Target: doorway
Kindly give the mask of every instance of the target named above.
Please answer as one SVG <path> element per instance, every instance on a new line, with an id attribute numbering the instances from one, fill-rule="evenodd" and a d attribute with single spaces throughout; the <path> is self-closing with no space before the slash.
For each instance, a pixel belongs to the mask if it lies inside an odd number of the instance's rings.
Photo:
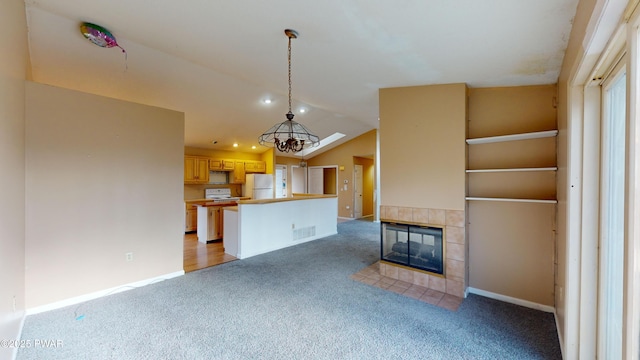
<path id="1" fill-rule="evenodd" d="M 354 212 L 353 217 L 357 219 L 359 218 L 374 217 L 375 201 L 375 188 L 374 184 L 375 178 L 375 170 L 373 156 L 354 156 L 353 159 L 353 206 Z"/>
<path id="2" fill-rule="evenodd" d="M 275 182 L 274 186 L 275 194 L 275 198 L 286 198 L 288 195 L 287 169 L 287 165 L 275 165 Z"/>
<path id="3" fill-rule="evenodd" d="M 301 194 L 307 192 L 307 168 L 296 165 L 291 165 L 291 195 L 295 193 L 296 194 Z"/>
<path id="4" fill-rule="evenodd" d="M 324 194 L 337 195 L 337 190 L 338 186 L 337 173 L 338 166 L 315 166 L 309 167 L 308 174 L 308 192 L 312 194 Z"/>

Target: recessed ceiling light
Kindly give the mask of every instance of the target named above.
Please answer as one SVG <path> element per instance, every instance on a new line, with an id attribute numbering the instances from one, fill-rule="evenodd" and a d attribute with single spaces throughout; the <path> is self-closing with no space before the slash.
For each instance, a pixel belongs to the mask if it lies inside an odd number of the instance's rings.
<path id="1" fill-rule="evenodd" d="M 233 146 L 234 147 L 238 147 L 239 146 L 238 143 L 234 143 Z"/>
<path id="2" fill-rule="evenodd" d="M 253 147 L 252 145 L 252 149 L 256 149 L 256 148 L 255 144 Z"/>
<path id="3" fill-rule="evenodd" d="M 211 143 L 213 144 L 217 144 L 217 140 L 212 140 Z"/>
<path id="4" fill-rule="evenodd" d="M 307 110 L 304 108 L 300 108 L 299 111 L 301 113 L 305 113 Z"/>
<path id="5" fill-rule="evenodd" d="M 269 104 L 273 101 L 270 99 L 265 99 L 262 101 L 266 104 Z"/>

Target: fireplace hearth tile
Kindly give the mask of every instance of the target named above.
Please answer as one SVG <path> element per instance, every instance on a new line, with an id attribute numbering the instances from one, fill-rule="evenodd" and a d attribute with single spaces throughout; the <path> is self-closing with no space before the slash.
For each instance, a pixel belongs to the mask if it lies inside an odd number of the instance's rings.
<path id="1" fill-rule="evenodd" d="M 446 225 L 458 227 L 463 228 L 465 225 L 465 212 L 461 210 L 446 210 Z"/>
<path id="2" fill-rule="evenodd" d="M 381 271 L 386 267 L 394 267 L 381 263 L 377 263 L 364 269 L 357 273 L 350 276 L 351 279 L 368 285 L 377 287 L 383 290 L 392 292 L 452 311 L 456 311 L 464 298 L 448 294 L 443 291 L 439 291 L 435 289 L 422 286 L 380 275 L 376 271 Z M 377 278 L 375 275 L 379 275 L 379 280 Z M 439 277 L 438 280 L 445 280 Z M 430 275 L 422 274 L 429 277 Z"/>
<path id="3" fill-rule="evenodd" d="M 465 243 L 465 229 L 462 227 L 450 226 L 446 226 L 445 229 L 446 230 L 446 234 L 447 242 L 452 243 L 460 244 L 464 245 Z"/>
<path id="4" fill-rule="evenodd" d="M 413 285 L 407 289 L 406 290 L 403 294 L 404 295 L 415 299 L 419 299 L 427 290 L 427 288 L 422 286 L 417 285 Z"/>
<path id="5" fill-rule="evenodd" d="M 450 279 L 446 279 L 446 293 L 452 295 L 454 295 L 460 297 L 464 296 L 464 287 L 462 282 Z"/>
<path id="6" fill-rule="evenodd" d="M 448 241 L 446 245 L 447 246 L 446 251 L 446 258 L 461 261 L 465 261 L 465 246 L 461 244 L 449 243 Z"/>
<path id="7" fill-rule="evenodd" d="M 389 289 L 392 285 L 392 283 L 380 281 L 378 281 L 373 284 L 369 284 L 386 290 Z"/>
<path id="8" fill-rule="evenodd" d="M 414 276 L 415 272 L 407 269 L 399 268 L 398 269 L 398 280 L 400 280 L 409 283 L 414 283 Z"/>
<path id="9" fill-rule="evenodd" d="M 413 281 L 414 284 L 422 286 L 426 288 L 430 287 L 429 281 L 430 277 L 429 275 L 421 272 L 414 272 Z"/>
<path id="10" fill-rule="evenodd" d="M 425 224 L 430 224 L 429 219 L 429 213 L 428 209 L 418 208 L 413 208 L 412 211 L 412 220 L 414 223 Z"/>
<path id="11" fill-rule="evenodd" d="M 389 284 L 387 285 L 392 285 L 396 283 L 398 281 L 395 279 L 383 276 L 378 280 L 382 283 Z"/>
<path id="12" fill-rule="evenodd" d="M 413 220 L 413 214 L 412 208 L 406 207 L 399 207 L 398 210 L 398 214 L 397 218 L 399 221 L 408 222 L 412 222 Z"/>
<path id="13" fill-rule="evenodd" d="M 443 278 L 435 276 L 430 275 L 429 286 L 429 288 L 444 293 L 446 292 L 446 280 Z"/>
<path id="14" fill-rule="evenodd" d="M 385 268 L 386 268 L 384 275 L 384 276 L 398 280 L 398 267 L 394 266 L 387 265 Z"/>
<path id="15" fill-rule="evenodd" d="M 435 225 L 446 225 L 446 211 L 442 209 L 429 209 L 429 218 L 430 224 Z"/>
<path id="16" fill-rule="evenodd" d="M 438 304 L 438 306 L 445 308 L 452 311 L 457 311 L 462 302 L 462 298 L 448 294 L 445 294 L 442 298 Z"/>
<path id="17" fill-rule="evenodd" d="M 465 265 L 464 261 L 455 260 L 451 259 L 447 259 L 446 266 L 446 270 L 447 278 L 453 277 L 457 277 L 458 278 L 463 279 L 465 275 Z"/>
<path id="18" fill-rule="evenodd" d="M 420 298 L 421 301 L 434 305 L 438 305 L 440 301 L 441 301 L 445 294 L 442 292 L 431 289 L 428 289 Z"/>

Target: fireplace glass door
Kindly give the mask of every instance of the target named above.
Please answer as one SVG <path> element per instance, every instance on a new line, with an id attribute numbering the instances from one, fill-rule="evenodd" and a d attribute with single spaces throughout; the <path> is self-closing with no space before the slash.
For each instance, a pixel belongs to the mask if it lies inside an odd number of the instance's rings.
<path id="1" fill-rule="evenodd" d="M 444 265 L 443 260 L 443 228 L 389 223 L 383 222 L 381 232 L 381 259 L 387 261 L 439 274 L 443 274 Z"/>

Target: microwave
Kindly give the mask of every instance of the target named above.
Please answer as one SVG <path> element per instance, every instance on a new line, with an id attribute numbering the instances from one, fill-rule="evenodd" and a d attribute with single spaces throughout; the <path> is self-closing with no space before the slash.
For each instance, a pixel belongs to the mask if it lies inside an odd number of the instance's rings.
<path id="1" fill-rule="evenodd" d="M 229 173 L 228 172 L 218 171 L 210 171 L 209 174 L 209 180 L 208 184 L 228 184 L 228 177 Z"/>

